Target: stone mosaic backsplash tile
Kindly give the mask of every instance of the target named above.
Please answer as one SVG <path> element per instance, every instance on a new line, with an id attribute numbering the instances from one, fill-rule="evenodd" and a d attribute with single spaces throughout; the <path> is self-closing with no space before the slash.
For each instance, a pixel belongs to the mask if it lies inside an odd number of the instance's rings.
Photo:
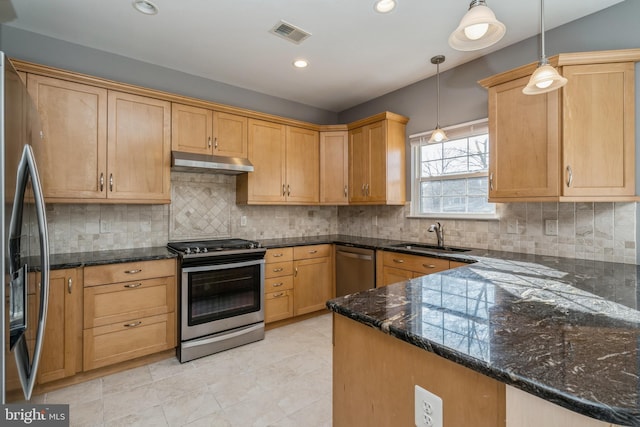
<path id="1" fill-rule="evenodd" d="M 235 237 L 255 240 L 281 237 L 310 236 L 341 233 L 367 237 L 376 237 L 437 243 L 435 235 L 426 230 L 435 219 L 409 218 L 410 206 L 248 206 L 235 204 L 235 177 L 217 174 L 172 173 L 172 205 L 47 205 L 52 254 L 156 246 L 164 246 L 170 240 Z M 511 203 L 498 205 L 500 220 L 439 220 L 445 226 L 445 240 L 448 245 L 461 246 L 535 254 L 636 264 L 636 203 Z"/>

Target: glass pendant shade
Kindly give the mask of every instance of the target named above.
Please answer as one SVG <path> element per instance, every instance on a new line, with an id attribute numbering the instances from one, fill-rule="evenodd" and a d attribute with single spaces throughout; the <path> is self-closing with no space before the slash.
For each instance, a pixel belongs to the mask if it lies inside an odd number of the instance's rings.
<path id="1" fill-rule="evenodd" d="M 473 0 L 468 11 L 463 17 L 459 25 L 449 38 L 449 45 L 456 50 L 465 51 L 470 51 L 482 49 L 490 46 L 502 39 L 506 31 L 505 25 L 496 19 L 495 15 L 491 9 L 486 6 L 485 0 Z"/>
<path id="2" fill-rule="evenodd" d="M 532 75 L 527 85 L 523 90 L 523 94 L 530 95 L 540 94 L 553 91 L 558 89 L 565 85 L 568 81 L 567 79 L 560 75 L 554 67 L 547 63 L 539 65 Z"/>
<path id="3" fill-rule="evenodd" d="M 444 141 L 448 139 L 446 134 L 443 129 L 441 129 L 438 125 L 434 131 L 433 131 L 429 140 L 430 144 L 432 142 L 440 142 Z"/>

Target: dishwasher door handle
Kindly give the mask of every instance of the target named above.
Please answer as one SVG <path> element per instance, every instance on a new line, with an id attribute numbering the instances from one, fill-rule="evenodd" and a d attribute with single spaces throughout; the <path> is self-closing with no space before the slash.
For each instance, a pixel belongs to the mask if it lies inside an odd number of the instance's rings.
<path id="1" fill-rule="evenodd" d="M 348 252 L 338 250 L 336 253 L 339 255 L 347 257 L 352 258 L 369 261 L 373 260 L 372 256 L 368 255 L 359 254 Z"/>

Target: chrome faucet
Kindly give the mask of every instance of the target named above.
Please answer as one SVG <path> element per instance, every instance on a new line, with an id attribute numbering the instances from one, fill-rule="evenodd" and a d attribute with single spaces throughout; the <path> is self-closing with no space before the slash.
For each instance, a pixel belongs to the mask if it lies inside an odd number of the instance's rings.
<path id="1" fill-rule="evenodd" d="M 435 232 L 437 237 L 437 245 L 440 247 L 444 247 L 444 234 L 443 227 L 440 222 L 436 222 L 435 224 L 430 225 L 429 229 L 427 230 L 430 232 Z"/>

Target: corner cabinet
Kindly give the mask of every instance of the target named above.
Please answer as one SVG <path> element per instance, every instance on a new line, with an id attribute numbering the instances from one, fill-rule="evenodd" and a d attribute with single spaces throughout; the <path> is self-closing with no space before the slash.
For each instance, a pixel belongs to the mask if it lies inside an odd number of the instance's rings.
<path id="1" fill-rule="evenodd" d="M 490 157 L 489 178 L 489 202 L 542 201 L 635 201 L 635 81 L 634 70 L 635 62 L 640 61 L 640 48 L 631 50 L 561 54 L 550 60 L 568 80 L 567 85 L 557 91 L 533 96 L 521 94 L 536 64 L 526 66 L 491 77 L 479 82 L 488 89 L 489 107 Z"/>
<path id="2" fill-rule="evenodd" d="M 406 202 L 405 165 L 405 150 L 406 141 L 405 128 L 408 118 L 388 112 L 349 125 L 349 204 L 375 204 L 402 205 Z"/>
<path id="3" fill-rule="evenodd" d="M 40 114 L 46 142 L 39 169 L 42 176 L 44 196 L 47 201 L 61 203 L 170 203 L 170 103 L 162 100 L 106 89 L 100 87 L 29 73 L 27 77 L 27 86 Z"/>
<path id="4" fill-rule="evenodd" d="M 248 158 L 254 166 L 254 172 L 239 175 L 236 179 L 236 202 L 242 204 L 288 204 L 311 205 L 319 203 L 319 135 L 318 131 L 249 118 Z"/>
<path id="5" fill-rule="evenodd" d="M 171 140 L 172 150 L 200 154 L 247 158 L 248 145 L 247 134 L 248 119 L 242 116 L 178 103 L 172 103 L 172 136 Z"/>

